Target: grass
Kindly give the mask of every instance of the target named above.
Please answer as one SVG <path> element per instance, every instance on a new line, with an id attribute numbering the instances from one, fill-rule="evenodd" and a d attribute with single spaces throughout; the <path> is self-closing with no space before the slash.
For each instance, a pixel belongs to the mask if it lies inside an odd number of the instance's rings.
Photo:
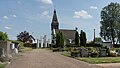
<path id="1" fill-rule="evenodd" d="M 0 68 L 5 68 L 5 64 L 0 64 Z"/>
<path id="2" fill-rule="evenodd" d="M 86 62 L 93 64 L 106 63 L 120 63 L 120 57 L 95 57 L 97 58 L 91 57 L 76 57 L 75 59 Z M 62 52 L 61 54 L 65 56 L 70 57 L 71 56 L 69 52 Z"/>
<path id="3" fill-rule="evenodd" d="M 76 59 L 87 62 L 93 64 L 106 63 L 120 63 L 120 57 L 105 57 L 93 58 L 85 58 L 77 57 Z"/>
<path id="4" fill-rule="evenodd" d="M 21 49 L 22 52 L 31 51 L 32 51 L 32 48 L 28 47 L 25 47 Z"/>
<path id="5" fill-rule="evenodd" d="M 62 52 L 61 54 L 65 56 L 70 57 L 71 56 L 70 52 Z"/>

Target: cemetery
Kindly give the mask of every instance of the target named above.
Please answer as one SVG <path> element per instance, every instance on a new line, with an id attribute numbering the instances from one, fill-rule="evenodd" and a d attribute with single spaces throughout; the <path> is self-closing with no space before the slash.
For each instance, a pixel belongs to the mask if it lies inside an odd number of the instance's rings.
<path id="1" fill-rule="evenodd" d="M 54 58 L 54 55 L 58 58 L 57 62 L 62 56 L 62 60 L 68 59 L 74 61 L 74 59 L 82 61 L 87 62 L 86 64 L 92 64 L 111 63 L 120 63 L 120 23 L 120 4 L 111 2 L 111 3 L 106 6 L 102 8 L 100 18 L 101 16 L 100 25 L 100 30 L 99 37 L 96 37 L 95 28 L 91 30 L 93 30 L 93 37 L 91 41 L 88 41 L 87 36 L 87 31 L 84 30 L 84 29 L 76 27 L 73 29 L 59 28 L 60 23 L 57 17 L 57 14 L 56 9 L 54 9 L 51 24 L 51 35 L 50 33 L 51 39 L 47 39 L 47 35 L 40 36 L 40 38 L 37 38 L 33 37 L 33 35 L 26 31 L 20 32 L 20 33 L 16 35 L 17 40 L 11 40 L 8 38 L 8 34 L 5 32 L 0 31 L 0 61 L 3 66 L 2 67 L 2 68 L 7 64 L 13 60 L 14 60 L 14 57 L 18 56 L 18 57 L 20 56 L 24 57 L 22 62 L 26 62 L 24 61 L 26 57 L 27 56 L 32 64 L 29 65 L 31 65 L 36 62 L 37 62 L 39 63 L 38 65 L 44 63 L 42 64 L 50 65 L 50 63 L 47 64 L 42 62 L 45 60 L 49 57 L 53 56 L 51 59 L 48 59 L 53 62 L 57 60 Z M 81 17 L 83 12 L 84 14 L 83 15 L 86 15 L 92 18 L 88 13 L 83 10 L 82 9 L 82 13 L 80 12 L 81 11 L 73 13 L 76 15 L 72 17 L 82 18 Z M 46 11 L 47 12 L 41 14 L 44 14 L 40 16 L 45 16 L 50 17 L 46 15 L 49 13 Z M 43 49 L 49 49 L 49 51 L 41 50 Z M 61 53 L 58 55 L 53 52 Z M 9 19 L 6 15 L 4 18 Z M 15 14 L 14 16 L 13 14 L 13 18 L 16 18 Z M 22 56 L 23 53 L 25 53 L 25 56 Z M 39 61 L 39 60 L 36 59 L 41 59 L 40 62 L 37 61 Z M 32 63 L 33 60 L 36 60 L 36 61 L 35 61 Z M 27 53 L 25 52 L 31 51 L 28 53 Z M 42 57 L 42 58 L 39 58 L 39 56 Z M 7 29 L 11 29 L 9 28 L 7 27 Z M 56 60 L 50 60 L 53 59 L 55 59 Z M 70 63 L 73 64 L 74 62 Z M 9 16 L 12 17 L 12 15 Z M 27 22 L 29 22 L 28 19 Z M 64 63 L 63 66 L 65 66 Z M 85 18 L 87 17 L 82 17 Z M 69 63 L 68 66 L 70 65 Z M 76 26 L 78 26 L 77 24 Z M 80 63 L 82 63 L 81 61 Z M 20 2 L 19 3 L 20 5 Z M 33 50 L 35 51 L 32 51 Z M 44 53 L 41 53 L 42 52 Z M 45 53 L 47 54 L 44 54 Z M 52 54 L 49 54 L 50 53 Z M 43 56 L 44 55 L 46 56 Z M 58 57 L 59 56 L 61 57 Z M 71 58 L 68 58 L 69 57 Z M 80 17 L 79 16 L 80 15 Z"/>

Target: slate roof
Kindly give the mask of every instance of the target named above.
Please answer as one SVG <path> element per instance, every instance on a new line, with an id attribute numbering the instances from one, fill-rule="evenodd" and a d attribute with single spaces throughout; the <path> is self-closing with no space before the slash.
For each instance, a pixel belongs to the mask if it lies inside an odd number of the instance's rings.
<path id="1" fill-rule="evenodd" d="M 66 39 L 75 39 L 75 36 L 76 30 L 63 29 L 56 30 L 56 33 L 61 32 L 62 32 Z"/>

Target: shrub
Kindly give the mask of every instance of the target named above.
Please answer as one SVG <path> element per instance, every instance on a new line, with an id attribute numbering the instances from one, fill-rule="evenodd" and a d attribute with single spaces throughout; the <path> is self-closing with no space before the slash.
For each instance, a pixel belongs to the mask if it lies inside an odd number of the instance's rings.
<path id="1" fill-rule="evenodd" d="M 59 50 L 59 48 L 52 48 L 53 53 L 54 52 L 58 52 Z"/>
<path id="2" fill-rule="evenodd" d="M 78 48 L 74 48 L 76 47 L 72 48 L 71 47 L 70 53 L 71 51 L 71 55 L 72 57 L 76 57 L 80 56 L 80 50 L 79 52 Z"/>

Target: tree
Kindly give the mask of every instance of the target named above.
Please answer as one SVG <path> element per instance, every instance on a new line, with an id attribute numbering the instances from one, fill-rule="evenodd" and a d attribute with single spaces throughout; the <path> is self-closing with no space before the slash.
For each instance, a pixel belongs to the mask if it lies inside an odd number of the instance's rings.
<path id="1" fill-rule="evenodd" d="M 56 36 L 56 47 L 60 47 L 60 33 L 57 33 Z"/>
<path id="2" fill-rule="evenodd" d="M 64 41 L 64 36 L 62 32 L 60 34 L 60 44 L 63 49 L 64 47 L 64 43 L 65 39 Z"/>
<path id="3" fill-rule="evenodd" d="M 80 42 L 79 38 L 79 34 L 76 30 L 75 39 L 75 45 L 78 45 L 79 47 Z"/>
<path id="4" fill-rule="evenodd" d="M 6 41 L 7 39 L 8 41 L 8 37 L 7 33 L 1 32 L 0 30 L 0 40 Z"/>
<path id="5" fill-rule="evenodd" d="M 65 42 L 64 37 L 64 36 L 62 32 L 60 32 L 56 34 L 56 47 L 60 47 L 63 48 L 64 46 L 64 40 Z"/>
<path id="6" fill-rule="evenodd" d="M 118 36 L 120 32 L 120 28 L 119 30 L 117 26 L 120 22 L 120 4 L 118 3 L 112 3 L 111 1 L 111 3 L 104 7 L 101 12 L 101 19 L 100 24 L 101 22 L 100 32 L 100 36 L 106 41 L 111 41 L 113 44 L 114 45 L 116 41 L 117 38 L 118 40 Z"/>
<path id="7" fill-rule="evenodd" d="M 100 37 L 96 37 L 95 40 L 95 42 L 102 42 L 102 39 Z"/>
<path id="8" fill-rule="evenodd" d="M 25 32 L 21 32 L 18 36 L 17 34 L 17 40 L 20 41 L 24 42 L 25 43 L 32 43 L 34 39 L 35 42 L 35 40 L 32 35 L 30 35 L 27 31 L 23 31 Z"/>
<path id="9" fill-rule="evenodd" d="M 86 33 L 82 31 L 84 30 L 81 30 L 80 39 L 80 44 L 81 46 L 85 46 L 86 44 L 87 38 L 86 37 Z"/>

